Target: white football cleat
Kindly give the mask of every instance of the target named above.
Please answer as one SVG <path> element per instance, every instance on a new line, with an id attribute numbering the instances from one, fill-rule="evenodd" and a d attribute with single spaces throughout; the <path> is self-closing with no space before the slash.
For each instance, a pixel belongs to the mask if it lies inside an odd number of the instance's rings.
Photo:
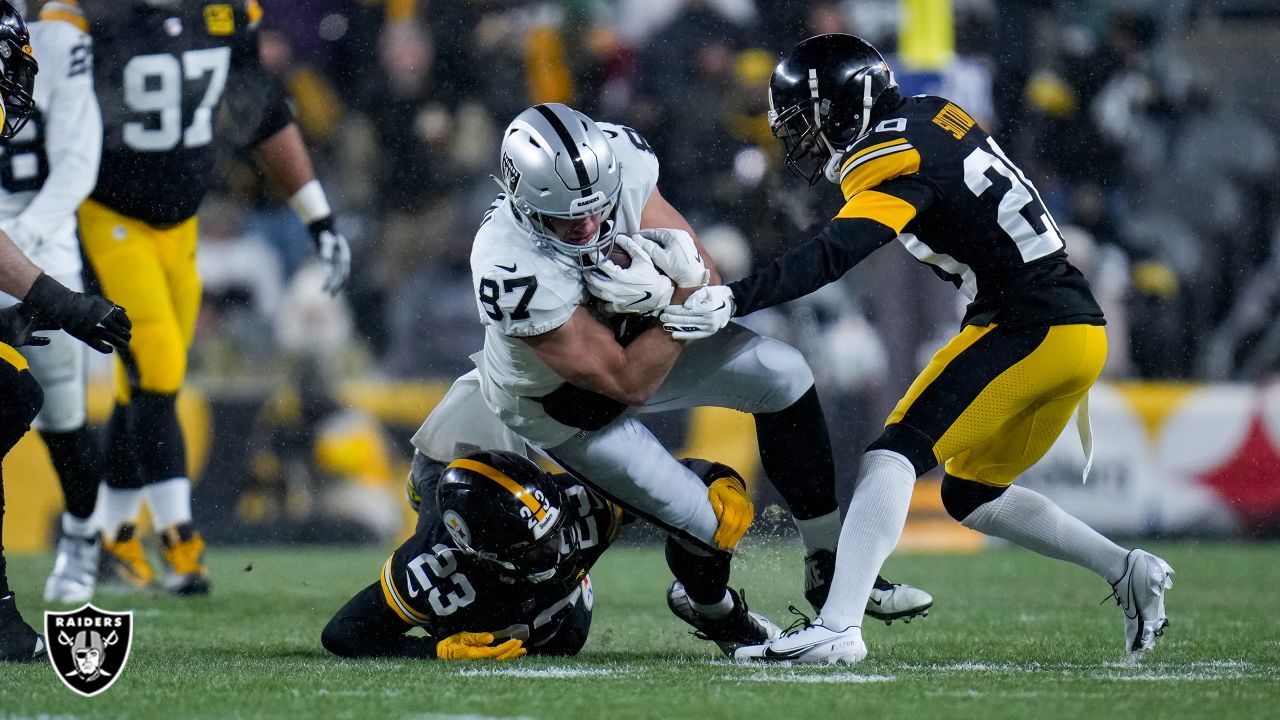
<path id="1" fill-rule="evenodd" d="M 869 596 L 865 609 L 865 614 L 875 619 L 883 621 L 888 625 L 898 618 L 909 623 L 912 618 L 926 616 L 934 601 L 931 595 L 927 592 L 909 585 L 891 583 L 878 577 Z"/>
<path id="2" fill-rule="evenodd" d="M 98 537 L 96 533 L 87 538 L 66 534 L 58 541 L 55 565 L 47 580 L 44 591 L 44 601 L 78 605 L 86 603 L 93 598 L 95 588 L 101 547 Z"/>
<path id="3" fill-rule="evenodd" d="M 1146 551 L 1135 549 L 1128 554 L 1124 573 L 1118 581 L 1112 585 L 1113 594 L 1123 612 L 1126 649 L 1133 653 L 1142 653 L 1154 647 L 1158 639 L 1169 624 L 1164 605 L 1164 594 L 1172 585 L 1173 570 L 1165 561 Z"/>
<path id="4" fill-rule="evenodd" d="M 820 617 L 800 628 L 762 645 L 745 646 L 736 650 L 733 656 L 735 660 L 744 660 L 768 662 L 787 662 L 809 664 L 854 664 L 864 659 L 868 651 L 862 637 L 860 627 L 853 626 L 840 630 L 827 628 Z"/>

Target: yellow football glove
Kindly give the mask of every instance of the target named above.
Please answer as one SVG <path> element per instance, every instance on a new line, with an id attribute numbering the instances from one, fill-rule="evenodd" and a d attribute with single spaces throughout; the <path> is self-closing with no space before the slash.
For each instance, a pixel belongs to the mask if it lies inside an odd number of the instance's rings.
<path id="1" fill-rule="evenodd" d="M 713 539 L 719 549 L 729 551 L 736 546 L 750 526 L 754 517 L 754 508 L 744 483 L 739 477 L 728 476 L 717 479 L 709 486 L 708 495 L 714 512 L 718 521 L 718 527 Z"/>
<path id="2" fill-rule="evenodd" d="M 475 633 L 466 631 L 457 633 L 438 642 L 436 652 L 438 658 L 444 660 L 509 660 L 518 658 L 526 654 L 526 650 L 519 639 L 512 638 L 494 646 L 495 639 L 492 633 Z"/>

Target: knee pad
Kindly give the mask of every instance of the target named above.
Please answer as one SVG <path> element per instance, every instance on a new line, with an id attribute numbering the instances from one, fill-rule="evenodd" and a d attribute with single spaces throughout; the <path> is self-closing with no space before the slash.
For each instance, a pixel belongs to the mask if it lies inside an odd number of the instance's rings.
<path id="1" fill-rule="evenodd" d="M 906 457 L 911 463 L 918 478 L 937 466 L 938 461 L 933 452 L 934 441 L 913 428 L 898 423 L 887 427 L 877 439 L 867 447 L 865 451 L 880 450 L 888 450 Z"/>
<path id="2" fill-rule="evenodd" d="M 982 505 L 999 498 L 1007 488 L 992 486 L 969 480 L 962 479 L 948 474 L 944 476 L 941 486 L 941 501 L 948 514 L 958 522 L 962 522 L 975 510 Z"/>

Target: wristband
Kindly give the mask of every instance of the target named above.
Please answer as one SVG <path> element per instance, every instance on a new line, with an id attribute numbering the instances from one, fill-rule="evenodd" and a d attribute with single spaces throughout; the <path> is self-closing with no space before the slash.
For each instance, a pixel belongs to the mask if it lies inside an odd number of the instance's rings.
<path id="1" fill-rule="evenodd" d="M 288 199 L 288 205 L 306 225 L 310 225 L 314 222 L 330 216 L 332 212 L 324 190 L 318 179 L 313 179 L 304 185 Z"/>

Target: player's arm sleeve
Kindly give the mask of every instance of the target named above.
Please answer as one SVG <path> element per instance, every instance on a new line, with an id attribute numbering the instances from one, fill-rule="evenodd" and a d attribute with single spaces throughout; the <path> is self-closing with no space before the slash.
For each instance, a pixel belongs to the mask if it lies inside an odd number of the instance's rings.
<path id="1" fill-rule="evenodd" d="M 225 96 L 234 144 L 244 149 L 251 149 L 293 123 L 294 118 L 287 101 L 287 94 L 279 79 L 266 71 L 260 63 L 258 29 L 263 11 L 256 0 L 246 0 L 239 5 L 237 23 L 245 28 L 238 36 L 232 47 L 231 71 Z"/>
<path id="2" fill-rule="evenodd" d="M 65 30 L 78 36 L 67 46 L 67 56 L 59 59 L 52 69 L 58 76 L 50 81 L 56 83 L 47 113 L 36 122 L 44 122 L 45 143 L 49 173 L 40 190 L 18 217 L 15 222 L 38 236 L 46 235 L 73 216 L 78 206 L 92 191 L 96 183 L 102 146 L 102 119 L 92 80 L 92 50 L 90 38 L 69 28 Z"/>
<path id="3" fill-rule="evenodd" d="M 837 215 L 816 236 L 784 253 L 749 276 L 728 285 L 734 296 L 736 307 L 735 315 L 741 316 L 802 297 L 838 279 L 877 249 L 893 240 L 914 217 L 931 205 L 936 194 L 931 185 L 915 176 L 899 177 L 853 195 Z"/>
<path id="4" fill-rule="evenodd" d="M 435 659 L 437 642 L 434 638 L 410 636 L 405 633 L 414 626 L 405 623 L 386 603 L 380 583 L 373 583 L 357 594 L 340 609 L 327 624 L 321 635 L 322 644 L 329 652 L 342 657 L 389 657 Z"/>

